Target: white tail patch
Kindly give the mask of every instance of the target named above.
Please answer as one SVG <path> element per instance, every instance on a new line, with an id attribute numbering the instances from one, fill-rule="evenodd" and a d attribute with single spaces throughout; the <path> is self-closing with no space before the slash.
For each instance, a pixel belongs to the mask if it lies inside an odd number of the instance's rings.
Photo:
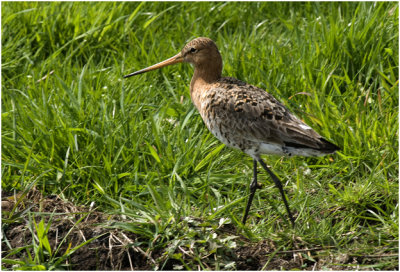
<path id="1" fill-rule="evenodd" d="M 307 130 L 311 130 L 312 128 L 304 124 L 300 124 L 299 126 L 303 129 Z"/>

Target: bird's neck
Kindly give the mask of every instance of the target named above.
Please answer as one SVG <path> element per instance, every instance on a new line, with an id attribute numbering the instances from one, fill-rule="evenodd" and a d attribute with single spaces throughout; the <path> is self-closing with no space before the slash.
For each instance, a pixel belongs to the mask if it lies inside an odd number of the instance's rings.
<path id="1" fill-rule="evenodd" d="M 191 81 L 190 88 L 191 93 L 205 88 L 206 86 L 211 84 L 221 78 L 222 68 L 222 61 L 220 58 L 216 58 L 214 62 L 212 64 L 214 65 L 204 65 L 198 64 L 193 68 L 195 68 L 193 76 Z"/>
<path id="2" fill-rule="evenodd" d="M 201 106 L 202 94 L 211 88 L 212 84 L 222 77 L 221 76 L 222 64 L 221 68 L 217 67 L 205 67 L 205 70 L 201 67 L 195 67 L 194 73 L 191 81 L 190 88 L 190 92 L 192 101 L 195 105 L 197 109 L 201 112 Z"/>
<path id="3" fill-rule="evenodd" d="M 221 71 L 214 70 L 214 72 L 211 67 L 208 69 L 201 69 L 195 68 L 195 69 L 191 82 L 191 90 L 195 89 L 202 86 L 203 85 L 211 84 L 216 81 L 221 77 Z"/>

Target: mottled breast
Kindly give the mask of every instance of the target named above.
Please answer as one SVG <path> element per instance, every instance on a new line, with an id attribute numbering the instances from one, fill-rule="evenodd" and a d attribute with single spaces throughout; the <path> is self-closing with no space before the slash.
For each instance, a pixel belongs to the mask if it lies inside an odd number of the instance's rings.
<path id="1" fill-rule="evenodd" d="M 257 120 L 262 116 L 267 120 L 273 120 L 276 118 L 284 118 L 286 108 L 280 108 L 275 106 L 278 101 L 263 90 L 236 79 L 232 78 L 221 78 L 208 89 L 199 94 L 199 111 L 208 129 L 220 140 L 225 144 L 231 147 L 237 148 L 245 152 L 250 149 L 259 149 L 259 139 L 274 141 L 274 136 L 273 124 L 266 127 L 264 123 L 262 127 L 257 124 Z"/>

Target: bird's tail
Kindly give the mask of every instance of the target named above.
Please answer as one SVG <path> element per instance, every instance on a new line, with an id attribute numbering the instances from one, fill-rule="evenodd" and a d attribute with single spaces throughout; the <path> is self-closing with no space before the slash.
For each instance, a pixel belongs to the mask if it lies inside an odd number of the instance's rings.
<path id="1" fill-rule="evenodd" d="M 336 151 L 340 150 L 340 147 L 328 141 L 323 138 L 318 139 L 321 141 L 320 147 L 319 150 L 327 154 L 334 153 Z"/>

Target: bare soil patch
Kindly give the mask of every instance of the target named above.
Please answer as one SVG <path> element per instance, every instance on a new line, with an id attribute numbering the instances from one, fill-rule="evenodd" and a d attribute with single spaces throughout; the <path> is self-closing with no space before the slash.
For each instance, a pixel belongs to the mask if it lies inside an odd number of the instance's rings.
<path id="1" fill-rule="evenodd" d="M 157 267 L 166 270 L 177 269 L 181 263 L 173 258 L 167 258 L 163 248 L 150 252 L 137 246 L 144 239 L 132 233 L 107 227 L 106 222 L 119 220 L 123 219 L 96 211 L 92 211 L 87 207 L 77 206 L 54 195 L 44 197 L 38 190 L 32 189 L 18 206 L 18 211 L 30 210 L 12 224 L 3 224 L 4 235 L 2 241 L 2 259 L 10 252 L 10 245 L 12 249 L 32 244 L 32 232 L 29 228 L 29 216 L 34 216 L 37 223 L 44 217 L 46 222 L 52 220 L 47 236 L 53 250 L 60 246 L 58 255 L 62 255 L 69 248 L 73 248 L 94 237 L 98 237 L 72 254 L 64 263 L 68 269 L 79 270 L 153 270 Z M 303 247 L 290 251 L 280 251 L 272 241 L 265 240 L 254 244 L 242 237 L 238 241 L 238 246 L 229 252 L 228 256 L 219 256 L 215 253 L 209 256 L 210 264 L 217 258 L 227 258 L 235 262 L 234 270 L 290 270 L 294 269 L 307 270 L 333 269 L 338 270 L 363 270 L 363 265 L 376 263 L 383 260 L 374 256 L 354 256 L 339 253 L 334 249 L 318 247 L 312 248 Z M 13 196 L 5 197 L 3 192 L 2 209 L 2 219 L 7 218 L 15 205 L 15 200 Z M 23 250 L 7 258 L 12 259 L 25 259 L 27 252 Z M 233 225 L 227 225 L 222 231 L 228 234 L 237 233 Z M 12 265 L 2 263 L 3 268 L 12 269 Z M 82 222 L 77 223 L 81 218 Z M 66 237 L 65 241 L 61 241 Z"/>

